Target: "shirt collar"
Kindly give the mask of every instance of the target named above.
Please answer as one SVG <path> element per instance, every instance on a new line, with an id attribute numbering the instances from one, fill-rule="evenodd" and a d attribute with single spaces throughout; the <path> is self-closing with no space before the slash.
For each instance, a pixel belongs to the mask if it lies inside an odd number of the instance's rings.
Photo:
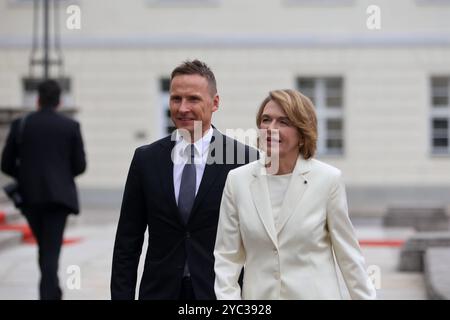
<path id="1" fill-rule="evenodd" d="M 211 140 L 213 135 L 213 130 L 211 126 L 205 134 L 204 134 L 202 138 L 197 140 L 194 144 L 195 151 L 197 155 L 202 155 L 206 152 L 208 151 Z M 180 150 L 185 150 L 185 148 L 191 144 L 184 139 L 183 139 L 181 135 L 177 132 L 176 147 L 182 149 Z"/>

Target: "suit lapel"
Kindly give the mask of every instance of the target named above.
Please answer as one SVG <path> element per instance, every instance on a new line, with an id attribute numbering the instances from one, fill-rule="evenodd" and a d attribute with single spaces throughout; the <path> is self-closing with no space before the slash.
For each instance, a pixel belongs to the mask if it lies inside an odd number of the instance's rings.
<path id="1" fill-rule="evenodd" d="M 178 209 L 176 202 L 173 181 L 173 171 L 172 150 L 175 145 L 175 141 L 171 141 L 171 137 L 169 137 L 161 142 L 161 146 L 163 147 L 162 151 L 160 155 L 160 161 L 157 161 L 159 168 L 161 185 L 167 197 L 168 202 L 171 207 L 171 210 L 177 218 L 181 224 L 185 224 Z"/>
<path id="2" fill-rule="evenodd" d="M 310 171 L 311 164 L 311 160 L 304 160 L 301 156 L 298 159 L 291 178 L 287 192 L 283 201 L 282 208 L 280 212 L 279 223 L 276 229 L 279 234 L 289 219 L 295 212 L 299 204 L 304 193 L 308 187 L 308 182 L 306 179 L 305 174 Z"/>
<path id="3" fill-rule="evenodd" d="M 225 169 L 225 164 L 217 163 L 212 158 L 223 154 L 216 152 L 220 148 L 223 152 L 225 149 L 226 141 L 224 137 L 218 130 L 213 127 L 213 136 L 209 147 L 207 163 L 205 167 L 202 179 L 193 206 L 191 213 L 189 217 L 189 221 L 194 217 L 200 204 L 210 190 L 220 172 Z M 223 163 L 225 163 L 225 157 L 222 158 Z"/>
<path id="4" fill-rule="evenodd" d="M 200 186 L 195 199 L 191 214 L 189 217 L 190 221 L 197 211 L 199 206 L 204 198 L 211 188 L 215 181 L 217 176 L 223 168 L 221 165 L 213 164 L 205 165 L 205 169 Z"/>
<path id="5" fill-rule="evenodd" d="M 250 186 L 252 199 L 255 206 L 258 214 L 270 238 L 276 247 L 278 246 L 277 236 L 273 217 L 272 208 L 270 200 L 270 196 L 268 188 L 267 180 L 264 167 L 258 162 L 255 166 L 254 172 L 253 174 L 255 177 Z"/>

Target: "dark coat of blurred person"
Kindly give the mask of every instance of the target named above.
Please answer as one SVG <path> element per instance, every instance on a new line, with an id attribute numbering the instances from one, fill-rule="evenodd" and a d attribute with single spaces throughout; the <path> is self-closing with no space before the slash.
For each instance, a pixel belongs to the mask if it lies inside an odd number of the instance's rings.
<path id="1" fill-rule="evenodd" d="M 170 107 L 171 117 L 177 129 L 174 134 L 136 150 L 128 173 L 114 248 L 111 283 L 111 299 L 135 299 L 138 266 L 146 230 L 148 228 L 148 248 L 146 254 L 144 268 L 139 290 L 139 299 L 200 300 L 215 299 L 214 286 L 215 277 L 213 252 L 216 235 L 220 204 L 224 185 L 229 171 L 257 158 L 257 151 L 224 135 L 211 124 L 212 113 L 218 109 L 219 101 L 214 74 L 207 65 L 200 61 L 195 60 L 186 62 L 174 69 L 171 76 L 170 93 Z"/>
<path id="2" fill-rule="evenodd" d="M 37 241 L 41 276 L 39 286 L 40 300 L 62 300 L 62 291 L 59 285 L 58 274 L 58 264 L 66 221 L 69 214 L 79 214 L 79 208 L 77 192 L 74 178 L 85 171 L 86 167 L 85 153 L 79 123 L 57 112 L 60 101 L 61 89 L 58 83 L 53 80 L 45 80 L 38 86 L 38 110 L 30 113 L 12 123 L 2 155 L 1 164 L 2 171 L 17 180 L 19 184 L 19 189 L 23 199 L 22 213 L 26 218 Z"/>

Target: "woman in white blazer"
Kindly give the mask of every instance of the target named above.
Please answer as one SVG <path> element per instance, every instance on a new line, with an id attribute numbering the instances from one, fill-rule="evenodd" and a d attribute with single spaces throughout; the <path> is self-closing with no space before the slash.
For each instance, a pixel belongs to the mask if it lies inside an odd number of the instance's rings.
<path id="1" fill-rule="evenodd" d="M 229 172 L 222 199 L 215 249 L 215 292 L 218 299 L 343 299 L 339 284 L 335 260 L 341 271 L 352 299 L 373 299 L 377 295 L 364 267 L 364 260 L 349 217 L 345 189 L 339 170 L 313 158 L 316 149 L 317 133 L 317 121 L 313 104 L 306 96 L 295 90 L 277 90 L 271 92 L 261 105 L 257 114 L 257 125 L 260 130 L 259 144 L 265 155 L 260 160 L 238 168 Z M 238 279 L 243 266 L 245 271 L 241 290 Z"/>

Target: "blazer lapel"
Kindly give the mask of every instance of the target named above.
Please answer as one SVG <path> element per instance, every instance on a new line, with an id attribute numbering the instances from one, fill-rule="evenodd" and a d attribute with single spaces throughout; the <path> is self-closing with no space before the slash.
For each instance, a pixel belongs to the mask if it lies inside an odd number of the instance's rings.
<path id="1" fill-rule="evenodd" d="M 221 171 L 225 169 L 225 164 L 223 164 L 212 162 L 212 157 L 215 157 L 217 155 L 215 151 L 218 147 L 222 148 L 217 144 L 223 144 L 222 150 L 226 150 L 225 146 L 226 142 L 222 134 L 218 130 L 213 127 L 213 136 L 211 140 L 207 162 L 204 171 L 202 179 L 193 206 L 191 213 L 189 217 L 189 222 L 195 215 L 199 206 L 206 195 L 210 190 L 216 180 L 216 178 Z M 222 160 L 225 161 L 225 159 Z"/>
<path id="2" fill-rule="evenodd" d="M 278 247 L 277 235 L 276 233 L 270 200 L 270 197 L 264 168 L 259 162 L 255 167 L 254 173 L 253 174 L 255 177 L 250 186 L 252 199 L 255 206 L 258 214 L 270 238 L 276 247 Z"/>
<path id="3" fill-rule="evenodd" d="M 304 193 L 308 187 L 308 181 L 304 175 L 310 171 L 311 165 L 311 160 L 306 160 L 299 156 L 290 181 L 289 186 L 282 204 L 282 208 L 280 212 L 279 223 L 277 226 L 277 234 L 280 233 L 283 228 L 289 219 L 293 214 L 298 206 Z"/>
<path id="4" fill-rule="evenodd" d="M 172 141 L 170 136 L 168 139 L 161 142 L 163 149 L 160 155 L 160 161 L 158 161 L 159 167 L 161 185 L 165 192 L 164 192 L 167 196 L 168 202 L 171 207 L 171 210 L 177 218 L 181 224 L 185 224 L 179 212 L 176 202 L 173 181 L 173 170 L 172 151 L 176 141 Z"/>
<path id="5" fill-rule="evenodd" d="M 211 188 L 216 179 L 217 176 L 222 169 L 223 171 L 223 166 L 216 164 L 206 164 L 205 168 L 201 183 L 199 189 L 195 198 L 192 210 L 188 220 L 191 220 L 196 213 L 199 206 L 204 198 Z"/>

